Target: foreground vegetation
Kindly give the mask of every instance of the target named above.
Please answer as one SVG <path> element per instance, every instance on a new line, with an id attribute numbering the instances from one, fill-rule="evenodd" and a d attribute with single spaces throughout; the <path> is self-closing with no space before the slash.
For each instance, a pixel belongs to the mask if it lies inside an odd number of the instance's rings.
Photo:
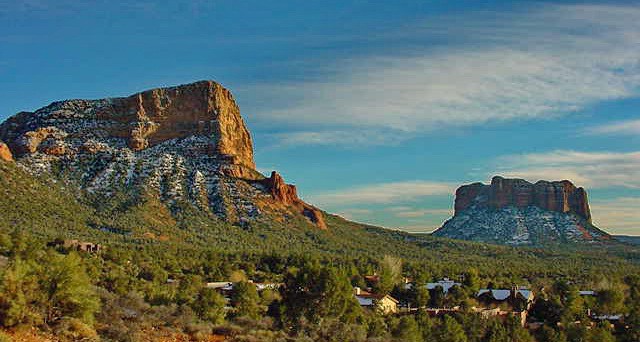
<path id="1" fill-rule="evenodd" d="M 0 251 L 2 264 L 0 292 L 0 323 L 8 334 L 19 334 L 35 327 L 38 334 L 61 340 L 141 341 L 171 339 L 250 341 L 434 341 L 438 342 L 559 341 L 640 341 L 640 253 L 637 247 L 626 245 L 514 248 L 420 236 L 352 223 L 335 216 L 327 216 L 328 230 L 323 232 L 301 221 L 278 222 L 266 219 L 247 226 L 232 225 L 183 204 L 168 208 L 150 195 L 118 193 L 109 198 L 93 198 L 67 184 L 31 177 L 11 164 L 0 163 Z M 528 286 L 540 294 L 532 310 L 531 317 L 544 325 L 535 331 L 525 329 L 513 320 L 484 319 L 472 312 L 478 287 Z M 423 308 L 407 315 L 387 315 L 360 308 L 353 295 L 353 286 L 366 287 L 364 276 L 376 273 L 382 277 L 373 290 L 380 294 L 389 293 L 414 307 L 437 306 L 461 306 L 460 312 L 431 318 Z M 460 291 L 446 297 L 403 288 L 402 277 L 411 277 L 419 290 L 428 280 L 465 277 Z M 105 250 L 99 253 L 78 253 L 72 249 L 46 245 L 55 240 L 76 239 L 102 244 Z M 591 324 L 586 309 L 626 315 L 624 325 Z M 205 282 L 232 281 L 237 285 L 228 302 Z M 595 289 L 607 295 L 591 302 L 575 294 L 578 289 Z M 284 284 L 280 289 L 259 291 L 248 280 Z"/>
<path id="2" fill-rule="evenodd" d="M 501 320 L 494 318 L 484 319 L 471 311 L 477 289 L 495 280 L 468 268 L 463 286 L 446 297 L 432 295 L 421 286 L 406 290 L 400 276 L 408 273 L 416 277 L 415 283 L 421 285 L 433 276 L 408 263 L 401 265 L 399 259 L 388 256 L 379 261 L 357 262 L 339 258 L 326 259 L 315 255 L 307 256 L 247 255 L 208 253 L 177 257 L 151 248 L 132 250 L 110 248 L 101 253 L 80 253 L 60 247 L 46 247 L 43 243 L 16 230 L 11 234 L 0 234 L 0 247 L 4 260 L 0 293 L 0 324 L 11 333 L 30 326 L 64 341 L 95 340 L 131 341 L 158 340 L 180 336 L 185 339 L 210 340 L 216 336 L 232 341 L 476 341 L 637 341 L 640 336 L 640 275 L 630 275 L 621 280 L 594 276 L 593 284 L 603 295 L 591 302 L 577 295 L 578 286 L 563 280 L 539 279 L 535 287 L 549 286 L 531 310 L 532 317 L 544 325 L 535 331 L 526 330 L 514 319 Z M 415 307 L 463 307 L 458 313 L 432 318 L 422 308 L 411 314 L 389 315 L 361 308 L 353 296 L 352 286 L 366 286 L 363 276 L 373 269 L 382 277 L 373 290 L 380 294 L 389 293 Z M 612 326 L 603 322 L 588 325 L 587 307 L 602 313 L 623 313 L 627 316 L 623 325 Z M 235 281 L 234 291 L 228 303 L 216 290 L 205 287 L 206 281 L 223 280 Z M 248 279 L 282 283 L 281 289 L 259 291 Z"/>

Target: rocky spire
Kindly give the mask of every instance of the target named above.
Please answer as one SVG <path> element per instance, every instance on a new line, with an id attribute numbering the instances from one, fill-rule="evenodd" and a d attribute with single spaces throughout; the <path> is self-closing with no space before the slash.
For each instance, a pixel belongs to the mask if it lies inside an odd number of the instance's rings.
<path id="1" fill-rule="evenodd" d="M 295 185 L 286 184 L 282 176 L 275 171 L 272 171 L 270 178 L 265 179 L 263 182 L 267 188 L 268 188 L 273 199 L 285 206 L 290 206 L 298 208 L 299 212 L 301 213 L 309 220 L 321 229 L 327 229 L 326 225 L 324 221 L 324 216 L 320 210 L 306 203 L 299 199 Z"/>

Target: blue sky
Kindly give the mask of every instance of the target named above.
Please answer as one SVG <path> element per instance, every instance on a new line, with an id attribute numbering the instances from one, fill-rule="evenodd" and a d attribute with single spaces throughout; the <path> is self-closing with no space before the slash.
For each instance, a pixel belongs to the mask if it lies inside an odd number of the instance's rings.
<path id="1" fill-rule="evenodd" d="M 0 0 L 0 120 L 22 110 L 33 110 L 59 99 L 123 96 L 149 88 L 213 79 L 231 89 L 253 134 L 258 167 L 265 171 L 276 169 L 297 186 L 303 198 L 327 210 L 355 220 L 414 231 L 431 231 L 450 216 L 455 188 L 464 183 L 489 180 L 495 174 L 538 180 L 569 179 L 588 189 L 595 222 L 608 231 L 640 236 L 640 2 L 456 1 L 138 1 Z"/>

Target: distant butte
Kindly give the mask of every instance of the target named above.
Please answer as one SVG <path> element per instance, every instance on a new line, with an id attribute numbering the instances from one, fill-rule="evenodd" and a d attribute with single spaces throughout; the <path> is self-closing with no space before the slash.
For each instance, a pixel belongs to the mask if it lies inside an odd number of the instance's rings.
<path id="1" fill-rule="evenodd" d="M 432 234 L 438 236 L 468 240 L 515 245 L 537 245 L 549 243 L 589 243 L 610 239 L 609 235 L 593 225 L 586 191 L 567 180 L 557 181 L 540 181 L 532 183 L 522 179 L 511 179 L 495 176 L 490 184 L 476 183 L 461 186 L 456 191 L 454 216 Z"/>
<path id="2" fill-rule="evenodd" d="M 535 206 L 545 210 L 563 213 L 575 213 L 591 223 L 591 216 L 586 191 L 567 180 L 549 182 L 541 180 L 534 184 L 522 179 L 509 179 L 497 176 L 492 178 L 491 184 L 487 185 L 480 183 L 476 183 L 462 186 L 456 190 L 455 209 L 456 213 L 467 209 L 473 205 L 493 209 L 499 209 L 511 206 L 522 208 L 530 206 Z"/>

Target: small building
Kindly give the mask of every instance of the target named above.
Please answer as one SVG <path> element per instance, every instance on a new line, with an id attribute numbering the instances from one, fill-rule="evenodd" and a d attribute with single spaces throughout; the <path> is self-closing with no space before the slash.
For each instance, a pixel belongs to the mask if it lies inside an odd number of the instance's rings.
<path id="1" fill-rule="evenodd" d="M 233 283 L 231 282 L 224 281 L 220 282 L 207 282 L 205 285 L 206 288 L 214 289 L 219 290 L 226 291 L 224 290 L 229 291 L 233 289 Z"/>
<path id="2" fill-rule="evenodd" d="M 47 245 L 51 247 L 61 247 L 67 250 L 76 250 L 80 252 L 95 253 L 102 251 L 103 247 L 99 244 L 89 242 L 81 241 L 74 239 L 72 240 L 56 240 L 48 243 Z"/>
<path id="3" fill-rule="evenodd" d="M 389 295 L 381 295 L 375 294 L 365 291 L 358 287 L 354 287 L 354 294 L 359 303 L 362 307 L 370 309 L 379 310 L 385 314 L 392 314 L 398 312 L 398 300 L 397 300 Z"/>
<path id="4" fill-rule="evenodd" d="M 579 293 L 579 295 L 584 296 L 596 296 L 596 292 L 592 290 L 580 290 Z"/>
<path id="5" fill-rule="evenodd" d="M 255 287 L 256 285 L 256 290 L 259 292 L 266 290 L 277 290 L 285 284 L 277 283 L 254 283 Z"/>
<path id="6" fill-rule="evenodd" d="M 504 289 L 483 289 L 479 290 L 476 296 L 479 302 L 484 304 L 484 307 L 473 308 L 473 311 L 479 313 L 483 318 L 494 317 L 516 317 L 520 322 L 522 326 L 525 326 L 528 312 L 535 298 L 533 291 L 523 288 L 514 287 L 512 290 Z"/>
<path id="7" fill-rule="evenodd" d="M 480 289 L 476 296 L 481 302 L 485 302 L 487 304 L 499 304 L 506 303 L 511 304 L 515 308 L 517 304 L 523 303 L 525 308 L 520 308 L 521 311 L 529 308 L 535 297 L 532 290 L 521 288 L 514 288 L 510 290 L 506 289 Z"/>
<path id="8" fill-rule="evenodd" d="M 433 317 L 437 317 L 445 315 L 449 315 L 454 314 L 461 311 L 461 310 L 460 306 L 455 306 L 451 308 L 424 308 L 424 310 L 429 316 Z"/>
<path id="9" fill-rule="evenodd" d="M 483 319 L 488 319 L 494 317 L 502 319 L 506 319 L 508 317 L 515 317 L 519 322 L 521 326 L 525 327 L 527 319 L 528 313 L 527 311 L 515 311 L 503 310 L 497 307 L 493 308 L 481 308 L 473 307 L 472 311 L 479 314 Z"/>
<path id="10" fill-rule="evenodd" d="M 430 291 L 435 290 L 439 287 L 441 287 L 445 296 L 448 294 L 449 290 L 455 286 L 460 286 L 463 284 L 450 280 L 451 279 L 445 277 L 441 280 L 436 282 L 426 284 L 426 288 Z"/>
<path id="11" fill-rule="evenodd" d="M 601 321 L 607 321 L 611 323 L 617 323 L 624 319 L 624 315 L 620 314 L 599 315 L 599 314 L 592 313 L 590 317 L 594 320 Z"/>

